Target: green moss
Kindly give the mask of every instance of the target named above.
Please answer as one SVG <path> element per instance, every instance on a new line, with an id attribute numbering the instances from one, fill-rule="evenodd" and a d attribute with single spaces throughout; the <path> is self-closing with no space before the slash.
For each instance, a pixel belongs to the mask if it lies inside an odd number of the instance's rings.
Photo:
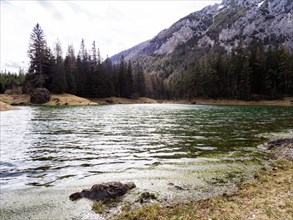
<path id="1" fill-rule="evenodd" d="M 230 9 L 227 10 L 227 11 L 219 13 L 214 19 L 214 22 L 211 28 L 211 30 L 213 30 L 219 26 L 220 24 L 224 23 L 228 16 L 228 15 L 234 10 L 230 8 Z"/>
<path id="2" fill-rule="evenodd" d="M 100 201 L 98 202 L 94 202 L 92 206 L 92 210 L 97 213 L 100 214 L 102 214 L 104 210 L 104 204 Z"/>
<path id="3" fill-rule="evenodd" d="M 233 8 L 230 8 L 225 11 L 220 13 L 214 18 L 214 22 L 210 29 L 210 30 L 214 30 L 221 26 L 223 26 L 229 24 L 231 22 L 236 20 L 244 14 L 246 10 L 245 8 L 241 8 L 237 9 Z"/>
<path id="4" fill-rule="evenodd" d="M 118 199 L 106 199 L 102 201 L 98 201 L 93 203 L 92 208 L 92 210 L 99 214 L 103 214 L 104 212 L 108 212 L 112 207 L 116 207 L 118 203 L 122 202 L 122 199 L 120 198 L 116 198 Z"/>
<path id="5" fill-rule="evenodd" d="M 280 160 L 271 165 L 276 168 L 278 168 L 271 171 L 261 172 L 256 180 L 242 184 L 239 191 L 234 195 L 229 196 L 225 195 L 198 202 L 191 202 L 187 204 L 182 204 L 170 205 L 167 207 L 156 205 L 152 205 L 134 210 L 130 211 L 130 209 L 115 217 L 115 219 L 166 219 L 245 219 L 249 219 L 252 215 L 256 219 L 288 219 L 289 216 L 292 216 L 293 205 L 290 190 L 292 187 L 292 179 L 293 161 L 288 161 Z"/>
<path id="6" fill-rule="evenodd" d="M 149 220 L 158 219 L 159 215 L 160 217 L 160 212 L 161 208 L 160 206 L 156 204 L 157 205 L 152 205 L 131 211 L 124 212 L 113 219 L 117 220 L 121 219 L 134 220 L 140 219 Z"/>

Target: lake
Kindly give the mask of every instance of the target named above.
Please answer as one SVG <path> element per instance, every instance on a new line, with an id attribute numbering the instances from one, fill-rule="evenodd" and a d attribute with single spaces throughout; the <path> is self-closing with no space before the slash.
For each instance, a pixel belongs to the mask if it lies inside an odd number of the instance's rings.
<path id="1" fill-rule="evenodd" d="M 134 181 L 137 186 L 137 192 L 148 191 L 156 193 L 167 201 L 174 200 L 195 200 L 219 194 L 234 192 L 239 182 L 252 178 L 254 172 L 265 167 L 265 152 L 255 147 L 275 135 L 293 136 L 293 108 L 289 107 L 209 106 L 199 105 L 157 104 L 138 104 L 134 105 L 120 105 L 65 107 L 20 107 L 21 110 L 1 112 L 1 168 L 0 172 L 1 194 L 1 214 L 3 218 L 50 218 L 58 216 L 64 218 L 98 218 L 91 210 L 89 202 L 81 200 L 75 203 L 68 200 L 68 196 L 72 193 L 104 181 Z"/>

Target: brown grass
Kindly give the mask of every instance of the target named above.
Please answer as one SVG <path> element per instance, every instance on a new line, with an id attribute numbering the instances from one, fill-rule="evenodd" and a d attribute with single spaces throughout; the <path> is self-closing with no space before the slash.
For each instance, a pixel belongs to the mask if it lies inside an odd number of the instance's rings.
<path id="1" fill-rule="evenodd" d="M 18 109 L 17 108 L 8 104 L 1 101 L 0 102 L 0 111 L 14 110 Z"/>
<path id="2" fill-rule="evenodd" d="M 234 196 L 223 196 L 193 203 L 187 204 L 179 204 L 168 207 L 162 207 L 157 205 L 153 205 L 135 210 L 131 211 L 125 212 L 116 217 L 116 219 L 159 219 L 157 220 L 178 219 L 190 220 L 197 219 L 212 219 L 227 220 L 238 219 L 243 220 L 250 219 L 267 220 L 284 219 L 288 220 L 293 219 L 293 161 L 278 160 L 274 165 L 273 170 L 257 175 L 256 180 L 252 182 L 242 184 L 239 191 Z"/>
<path id="3" fill-rule="evenodd" d="M 46 105 L 52 106 L 59 105 L 97 105 L 97 103 L 85 98 L 80 97 L 70 94 L 64 93 L 62 94 L 51 94 L 51 101 L 47 103 L 43 104 Z"/>
<path id="4" fill-rule="evenodd" d="M 91 99 L 95 102 L 99 104 L 135 104 L 152 103 L 158 103 L 158 101 L 157 100 L 143 97 L 138 98 L 134 99 L 121 98 L 115 97 L 109 97 L 111 98 L 107 98 Z"/>
<path id="5" fill-rule="evenodd" d="M 70 94 L 65 93 L 63 94 L 52 94 L 51 101 L 44 105 L 86 105 L 109 104 L 130 104 L 153 103 L 180 104 L 188 104 L 211 105 L 234 105 L 239 106 L 243 105 L 254 106 L 293 106 L 293 97 L 288 97 L 281 100 L 275 100 L 269 101 L 265 100 L 261 101 L 244 101 L 240 100 L 218 99 L 209 99 L 199 98 L 187 100 L 157 100 L 143 97 L 135 99 L 131 99 L 112 97 L 108 98 L 90 99 L 80 97 Z M 25 94 L 19 95 L 14 95 L 0 94 L 0 101 L 8 104 L 21 105 L 25 105 L 29 104 L 29 95 Z"/>
<path id="6" fill-rule="evenodd" d="M 11 105 L 12 104 L 17 105 L 21 105 L 28 104 L 29 103 L 29 99 L 30 99 L 29 95 L 25 94 L 19 95 L 14 95 L 0 94 L 0 101 L 1 101 L 7 104 Z"/>
<path id="7" fill-rule="evenodd" d="M 185 104 L 189 104 L 210 105 L 229 105 L 234 106 L 232 105 L 239 106 L 292 106 L 293 108 L 293 97 L 286 97 L 286 98 L 278 100 L 271 100 L 251 101 L 247 101 L 232 99 L 214 99 L 198 98 L 190 100 L 167 101 L 164 101 L 164 103 L 172 103 Z"/>

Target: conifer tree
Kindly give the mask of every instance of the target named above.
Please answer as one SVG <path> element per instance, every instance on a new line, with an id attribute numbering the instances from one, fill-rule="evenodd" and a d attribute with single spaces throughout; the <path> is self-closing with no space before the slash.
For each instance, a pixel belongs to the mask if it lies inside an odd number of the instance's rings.
<path id="1" fill-rule="evenodd" d="M 48 72 L 45 72 L 48 70 L 49 60 L 47 44 L 45 37 L 45 35 L 39 24 L 37 23 L 32 32 L 30 36 L 28 55 L 30 59 L 30 64 L 28 72 L 29 72 L 28 80 L 30 85 L 35 88 L 38 87 L 43 87 L 45 83 L 45 82 L 48 78 Z"/>
<path id="2" fill-rule="evenodd" d="M 80 49 L 77 58 L 76 64 L 77 70 L 76 74 L 77 90 L 77 94 L 81 96 L 86 96 L 87 90 L 87 84 L 86 86 L 87 79 L 86 81 L 87 74 L 89 71 L 88 58 L 88 54 L 86 49 L 85 46 L 84 40 L 82 38 Z"/>
<path id="3" fill-rule="evenodd" d="M 66 91 L 67 86 L 65 69 L 64 68 L 64 61 L 62 55 L 62 49 L 61 44 L 59 40 L 58 39 L 54 47 L 55 59 L 54 71 L 52 75 L 52 80 L 51 91 L 58 93 L 62 93 Z"/>
<path id="4" fill-rule="evenodd" d="M 138 97 L 139 96 L 144 97 L 146 95 L 145 92 L 146 91 L 145 86 L 145 79 L 143 70 L 140 64 L 139 63 L 136 67 L 135 72 L 136 70 L 136 76 L 135 91 Z"/>
<path id="5" fill-rule="evenodd" d="M 95 41 L 93 41 L 92 48 L 92 54 L 91 59 L 92 57 L 91 68 L 94 73 L 97 69 L 97 65 L 100 64 L 100 60 L 98 64 L 97 52 L 96 48 Z"/>
<path id="6" fill-rule="evenodd" d="M 126 83 L 126 90 L 125 94 L 126 92 L 125 96 L 128 98 L 130 98 L 133 94 L 133 79 L 132 66 L 130 61 L 129 60 L 127 68 Z"/>
<path id="7" fill-rule="evenodd" d="M 119 91 L 118 93 L 119 97 L 125 97 L 126 83 L 126 70 L 124 56 L 122 56 L 121 59 L 119 67 L 118 80 L 118 91 Z"/>
<path id="8" fill-rule="evenodd" d="M 67 92 L 72 94 L 76 94 L 76 84 L 75 80 L 76 68 L 76 60 L 73 45 L 69 45 L 68 47 L 67 54 L 64 61 L 64 68 L 66 76 Z"/>

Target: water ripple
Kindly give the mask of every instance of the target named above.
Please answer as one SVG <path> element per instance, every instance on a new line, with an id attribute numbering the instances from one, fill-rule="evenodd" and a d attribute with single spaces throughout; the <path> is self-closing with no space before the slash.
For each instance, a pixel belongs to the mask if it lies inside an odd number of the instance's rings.
<path id="1" fill-rule="evenodd" d="M 147 105 L 127 105 L 89 106 L 58 108 L 46 107 L 22 107 L 19 111 L 1 112 L 1 162 L 0 179 L 2 189 L 10 188 L 23 188 L 27 186 L 52 186 L 60 184 L 66 181 L 71 181 L 105 173 L 125 172 L 129 170 L 142 169 L 154 169 L 169 164 L 190 164 L 194 166 L 202 160 L 218 163 L 222 161 L 250 160 L 258 155 L 254 147 L 264 140 L 256 135 L 269 131 L 276 132 L 292 129 L 293 113 L 292 108 L 252 107 L 227 107 L 180 105 Z"/>

